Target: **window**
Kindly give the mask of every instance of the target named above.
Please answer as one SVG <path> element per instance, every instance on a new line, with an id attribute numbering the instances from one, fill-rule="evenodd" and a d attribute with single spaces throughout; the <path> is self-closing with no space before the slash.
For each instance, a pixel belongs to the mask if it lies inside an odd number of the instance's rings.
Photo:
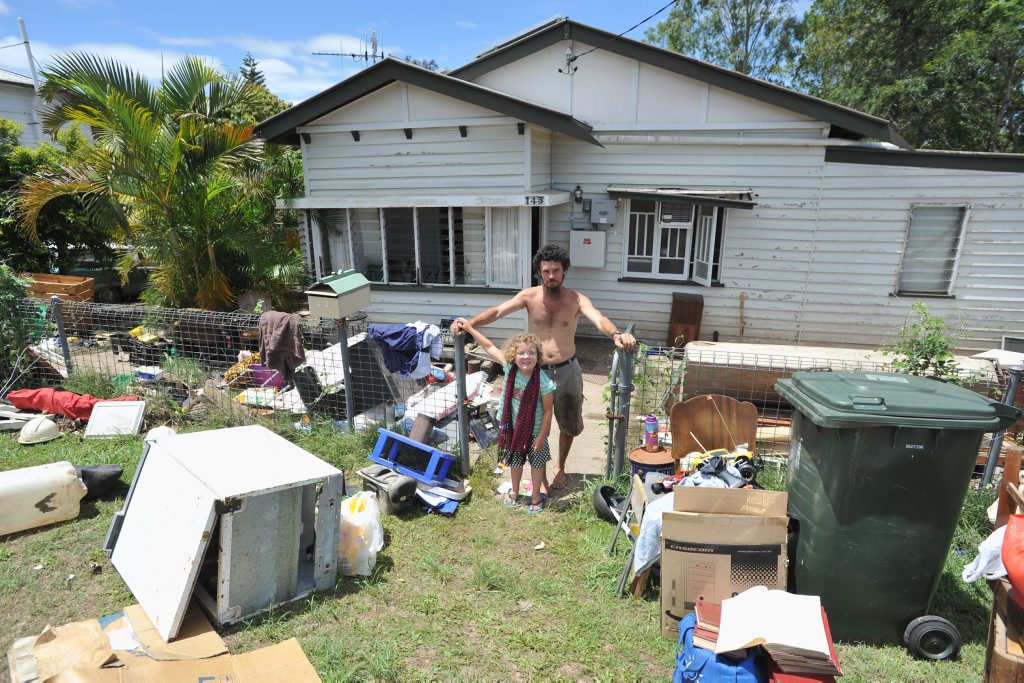
<path id="1" fill-rule="evenodd" d="M 676 201 L 659 201 L 643 199 L 634 199 L 630 201 L 628 228 L 625 243 L 624 275 L 677 281 L 688 280 L 707 286 L 719 280 L 720 256 L 725 215 L 724 207 L 697 205 Z"/>
<path id="2" fill-rule="evenodd" d="M 519 208 L 451 207 L 390 207 L 340 210 L 342 230 L 335 226 L 329 231 L 330 253 L 350 258 L 334 259 L 335 265 L 355 268 L 373 282 L 395 284 L 488 286 L 521 287 Z"/>
<path id="3" fill-rule="evenodd" d="M 912 206 L 905 242 L 897 289 L 899 293 L 926 295 L 950 295 L 958 260 L 967 216 L 967 206 Z"/>

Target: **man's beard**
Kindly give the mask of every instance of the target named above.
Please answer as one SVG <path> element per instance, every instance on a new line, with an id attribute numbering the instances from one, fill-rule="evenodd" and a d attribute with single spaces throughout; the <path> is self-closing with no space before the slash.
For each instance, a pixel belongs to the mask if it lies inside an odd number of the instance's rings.
<path id="1" fill-rule="evenodd" d="M 553 297 L 558 297 L 562 290 L 562 283 L 551 285 L 553 284 L 545 284 L 545 293 Z"/>

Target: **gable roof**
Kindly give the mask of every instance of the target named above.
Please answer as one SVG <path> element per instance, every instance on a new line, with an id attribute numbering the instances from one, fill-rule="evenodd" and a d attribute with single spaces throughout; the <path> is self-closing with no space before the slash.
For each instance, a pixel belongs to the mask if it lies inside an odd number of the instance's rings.
<path id="1" fill-rule="evenodd" d="M 436 73 L 396 58 L 389 57 L 340 83 L 258 124 L 254 132 L 267 142 L 294 145 L 298 144 L 297 128 L 367 95 L 393 82 L 400 81 L 470 103 L 600 146 L 590 133 L 591 127 L 565 113 L 532 104 L 489 88 L 443 74 Z"/>
<path id="2" fill-rule="evenodd" d="M 900 134 L 892 122 L 699 60 L 662 48 L 623 37 L 564 18 L 544 24 L 484 53 L 472 62 L 449 72 L 451 76 L 471 81 L 491 71 L 564 40 L 573 40 L 650 65 L 713 85 L 720 88 L 769 103 L 831 124 L 833 137 L 860 139 L 873 138 L 907 149 L 913 148 Z"/>

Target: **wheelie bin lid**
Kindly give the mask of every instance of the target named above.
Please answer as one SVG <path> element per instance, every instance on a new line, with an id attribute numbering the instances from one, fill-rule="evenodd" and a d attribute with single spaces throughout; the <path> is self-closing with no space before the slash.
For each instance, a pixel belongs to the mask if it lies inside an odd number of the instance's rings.
<path id="1" fill-rule="evenodd" d="M 959 386 L 939 379 L 894 373 L 853 371 L 849 372 L 801 372 L 794 372 L 790 379 L 779 379 L 776 384 L 777 392 L 817 425 L 823 427 L 852 427 L 878 425 L 979 430 L 986 432 L 1000 431 L 1008 427 L 1021 416 L 1021 410 L 998 402 Z"/>

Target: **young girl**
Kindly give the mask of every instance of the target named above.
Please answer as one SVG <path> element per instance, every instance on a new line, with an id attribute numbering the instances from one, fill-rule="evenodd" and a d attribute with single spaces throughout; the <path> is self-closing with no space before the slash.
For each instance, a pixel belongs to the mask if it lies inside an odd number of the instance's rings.
<path id="1" fill-rule="evenodd" d="M 465 330 L 471 334 L 482 349 L 496 361 L 504 363 L 505 379 L 499 428 L 499 460 L 511 468 L 512 489 L 504 498 L 504 504 L 510 508 L 518 505 L 520 484 L 525 464 L 528 460 L 531 466 L 532 495 L 528 513 L 537 514 L 544 510 L 546 498 L 542 491 L 547 461 L 551 458 L 547 439 L 550 432 L 553 414 L 553 394 L 556 384 L 537 366 L 542 343 L 534 333 L 523 333 L 512 337 L 501 350 L 466 320 L 459 318 Z"/>

